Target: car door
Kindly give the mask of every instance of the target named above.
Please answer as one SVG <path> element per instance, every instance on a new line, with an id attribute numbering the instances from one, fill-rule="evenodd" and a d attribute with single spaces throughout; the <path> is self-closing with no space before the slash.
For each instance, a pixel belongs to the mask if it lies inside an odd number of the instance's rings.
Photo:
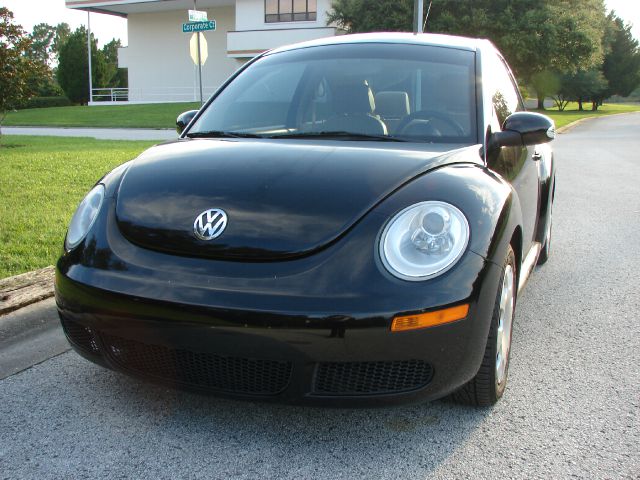
<path id="1" fill-rule="evenodd" d="M 497 172 L 512 184 L 518 195 L 522 212 L 523 230 L 523 258 L 527 254 L 533 243 L 539 208 L 539 178 L 536 151 L 536 146 L 530 147 L 502 147 L 499 151 L 490 153 L 487 159 L 489 168 Z M 492 132 L 500 131 L 505 119 L 514 112 L 524 110 L 524 106 L 512 75 L 503 59 L 498 54 L 493 54 L 484 65 L 483 80 L 490 90 L 492 114 L 491 127 Z"/>

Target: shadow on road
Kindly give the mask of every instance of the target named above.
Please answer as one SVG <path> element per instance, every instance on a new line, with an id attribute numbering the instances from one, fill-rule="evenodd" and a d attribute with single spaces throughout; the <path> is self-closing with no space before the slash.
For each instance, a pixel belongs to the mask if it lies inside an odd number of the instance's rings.
<path id="1" fill-rule="evenodd" d="M 73 452 L 92 455 L 100 462 L 104 460 L 102 453 L 108 451 L 118 470 L 131 473 L 133 463 L 153 469 L 162 455 L 173 460 L 179 468 L 203 468 L 222 477 L 266 477 L 329 478 L 365 476 L 405 478 L 407 474 L 424 476 L 438 468 L 491 413 L 492 409 L 478 410 L 445 402 L 377 409 L 326 409 L 230 400 L 175 390 L 143 382 L 90 364 L 71 351 L 36 368 L 52 368 L 52 376 L 35 390 L 28 385 L 28 372 L 12 378 L 16 382 L 10 387 L 36 410 L 48 409 L 60 418 L 55 429 L 39 424 L 31 418 L 23 419 L 22 428 L 12 433 L 18 436 L 15 445 L 25 444 L 19 438 L 28 427 L 32 441 L 54 444 L 74 438 L 83 447 L 69 449 L 71 457 L 65 460 L 68 466 L 83 462 Z"/>

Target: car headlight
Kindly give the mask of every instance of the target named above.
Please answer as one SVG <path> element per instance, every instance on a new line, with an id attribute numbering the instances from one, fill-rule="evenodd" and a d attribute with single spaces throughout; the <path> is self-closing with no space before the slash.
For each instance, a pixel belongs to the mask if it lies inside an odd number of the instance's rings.
<path id="1" fill-rule="evenodd" d="M 70 223 L 65 241 L 65 247 L 68 251 L 74 248 L 83 241 L 91 228 L 99 212 L 104 198 L 105 190 L 103 185 L 99 184 L 92 189 L 81 202 L 74 214 Z"/>
<path id="2" fill-rule="evenodd" d="M 416 281 L 432 278 L 445 272 L 454 265 L 464 252 L 469 240 L 469 227 L 467 219 L 461 211 L 453 205 L 439 201 L 425 201 L 411 206 L 401 211 L 388 223 L 383 232 L 380 243 L 380 256 L 386 268 L 395 276 L 402 279 Z"/>

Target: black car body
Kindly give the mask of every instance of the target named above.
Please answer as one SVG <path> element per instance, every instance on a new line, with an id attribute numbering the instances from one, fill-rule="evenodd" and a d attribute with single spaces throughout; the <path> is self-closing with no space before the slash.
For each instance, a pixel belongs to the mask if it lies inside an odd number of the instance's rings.
<path id="1" fill-rule="evenodd" d="M 61 321 L 71 345 L 83 356 L 108 368 L 181 387 L 241 398 L 342 405 L 387 403 L 438 398 L 453 392 L 458 400 L 480 405 L 495 403 L 505 389 L 515 297 L 535 264 L 545 261 L 549 253 L 555 165 L 547 143 L 554 135 L 553 123 L 545 116 L 526 112 L 507 64 L 488 41 L 436 35 L 370 34 L 327 39 L 276 49 L 252 60 L 223 85 L 202 109 L 179 117 L 180 139 L 154 147 L 103 177 L 74 215 L 56 273 L 56 298 Z"/>

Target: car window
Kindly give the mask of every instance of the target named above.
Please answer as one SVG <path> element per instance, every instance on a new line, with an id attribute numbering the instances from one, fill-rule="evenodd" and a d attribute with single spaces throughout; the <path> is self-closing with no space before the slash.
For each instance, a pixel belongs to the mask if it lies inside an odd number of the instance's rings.
<path id="1" fill-rule="evenodd" d="M 232 81 L 205 110 L 190 132 L 220 131 L 250 133 L 266 136 L 311 132 L 342 131 L 357 134 L 372 133 L 397 137 L 409 141 L 476 143 L 475 52 L 439 47 L 392 44 L 350 44 L 307 48 L 267 55 L 256 61 Z"/>
<path id="2" fill-rule="evenodd" d="M 300 78 L 304 70 L 304 66 L 299 64 L 288 64 L 279 69 L 270 71 L 239 94 L 236 101 L 241 102 L 291 102 L 296 86 L 300 83 Z"/>
<path id="3" fill-rule="evenodd" d="M 238 78 L 239 87 L 235 96 L 223 95 L 216 104 L 216 108 L 223 118 L 225 125 L 218 129 L 238 131 L 242 130 L 268 128 L 278 128 L 286 123 L 287 114 L 294 94 L 304 71 L 304 65 L 292 63 L 277 69 L 271 69 L 257 78 L 252 78 L 250 82 L 243 78 Z"/>
<path id="4" fill-rule="evenodd" d="M 521 100 L 510 73 L 504 61 L 497 54 L 489 54 L 485 65 L 487 70 L 483 76 L 486 82 L 489 84 L 493 107 L 498 119 L 499 125 L 502 125 L 504 121 L 508 116 L 517 111 L 523 110 Z"/>

